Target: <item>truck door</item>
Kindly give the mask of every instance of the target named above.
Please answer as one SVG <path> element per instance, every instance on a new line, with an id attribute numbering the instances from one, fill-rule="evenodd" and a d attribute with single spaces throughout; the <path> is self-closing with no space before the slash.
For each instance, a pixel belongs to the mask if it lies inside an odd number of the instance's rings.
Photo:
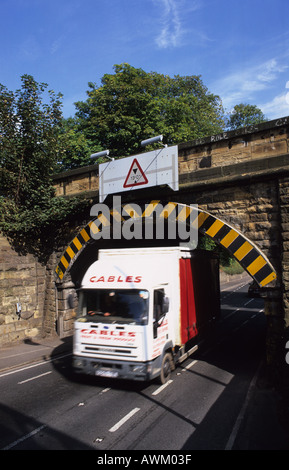
<path id="1" fill-rule="evenodd" d="M 162 352 L 165 344 L 168 338 L 168 318 L 167 314 L 169 309 L 169 300 L 166 292 L 164 288 L 155 288 L 153 294 L 153 358 L 159 356 Z"/>

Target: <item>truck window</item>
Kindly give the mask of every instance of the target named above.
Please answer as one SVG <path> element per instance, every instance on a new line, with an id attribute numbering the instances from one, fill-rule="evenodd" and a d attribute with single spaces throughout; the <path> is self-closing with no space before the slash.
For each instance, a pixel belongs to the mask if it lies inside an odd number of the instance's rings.
<path id="1" fill-rule="evenodd" d="M 132 289 L 115 290 L 103 289 L 83 290 L 80 295 L 78 316 L 87 319 L 85 320 L 106 323 L 122 323 L 147 324 L 148 318 L 149 295 L 147 291 Z"/>
<path id="2" fill-rule="evenodd" d="M 163 301 L 165 296 L 165 292 L 164 289 L 155 289 L 154 292 L 154 307 L 153 309 L 154 321 L 157 321 L 162 317 L 163 313 L 162 314 L 163 308 Z"/>

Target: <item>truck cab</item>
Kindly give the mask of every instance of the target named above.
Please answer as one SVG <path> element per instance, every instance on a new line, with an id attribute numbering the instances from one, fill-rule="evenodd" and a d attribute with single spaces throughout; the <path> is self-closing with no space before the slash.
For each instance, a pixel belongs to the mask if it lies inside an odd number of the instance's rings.
<path id="1" fill-rule="evenodd" d="M 193 326 L 193 318 L 188 319 L 189 310 L 186 305 L 184 313 L 184 294 L 187 289 L 187 285 L 181 288 L 183 275 L 180 270 L 180 258 L 192 259 L 190 253 L 185 253 L 177 247 L 173 248 L 107 250 L 99 251 L 99 259 L 89 267 L 83 279 L 79 295 L 78 315 L 75 323 L 74 346 L 74 368 L 76 372 L 98 376 L 146 381 L 158 377 L 163 384 L 167 381 L 174 366 L 176 357 L 175 352 L 180 350 L 189 339 L 197 334 L 197 328 Z M 190 336 L 188 336 L 188 325 L 183 325 L 184 321 L 192 323 Z"/>

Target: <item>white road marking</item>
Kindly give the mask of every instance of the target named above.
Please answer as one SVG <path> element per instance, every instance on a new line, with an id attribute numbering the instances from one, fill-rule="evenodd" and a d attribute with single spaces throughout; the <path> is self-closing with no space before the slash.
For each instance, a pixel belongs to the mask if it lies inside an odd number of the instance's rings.
<path id="1" fill-rule="evenodd" d="M 235 441 L 239 430 L 242 423 L 249 404 L 249 402 L 258 378 L 262 363 L 260 363 L 258 368 L 249 386 L 245 400 L 240 412 L 238 416 L 237 417 L 235 424 L 230 435 L 226 445 L 225 450 L 232 450 Z"/>
<path id="2" fill-rule="evenodd" d="M 14 447 L 18 445 L 18 444 L 31 437 L 38 433 L 43 429 L 46 428 L 46 425 L 42 425 L 34 430 L 28 434 L 10 444 L 2 449 L 0 450 L 9 450 Z"/>
<path id="3" fill-rule="evenodd" d="M 135 408 L 123 418 L 111 428 L 110 427 L 109 432 L 114 432 L 116 431 L 126 422 L 135 414 L 139 411 L 140 411 L 140 408 Z"/>
<path id="4" fill-rule="evenodd" d="M 248 284 L 248 280 L 247 282 L 240 284 L 235 284 L 226 288 L 222 288 L 222 286 L 220 286 L 221 288 L 221 294 L 224 293 L 228 292 L 228 294 L 223 297 L 225 298 L 231 295 L 239 290 L 243 287 L 247 285 Z"/>
<path id="5" fill-rule="evenodd" d="M 185 371 L 186 370 L 190 368 L 195 365 L 198 361 L 197 360 L 193 360 L 191 363 L 184 367 Z"/>
<path id="6" fill-rule="evenodd" d="M 152 395 L 155 395 L 153 396 L 157 395 L 164 389 L 174 381 L 172 380 L 168 380 L 168 382 L 167 382 L 161 386 L 152 393 Z"/>
<path id="7" fill-rule="evenodd" d="M 47 364 L 59 359 L 66 357 L 71 355 L 73 353 L 70 353 L 59 356 L 55 356 L 54 358 L 44 361 L 36 363 L 32 365 L 27 366 L 7 372 L 0 374 L 0 378 L 3 377 L 30 369 L 30 368 L 34 368 L 44 364 Z"/>
<path id="8" fill-rule="evenodd" d="M 19 356 L 21 356 L 24 354 L 22 353 L 17 353 L 15 354 L 14 354 L 6 356 L 2 356 L 1 360 L 2 359 L 7 359 Z M 51 350 L 51 348 L 46 347 L 44 348 L 37 349 L 37 352 L 47 350 Z M 27 351 L 26 350 L 25 355 L 30 354 L 32 354 L 36 352 L 33 350 L 31 351 Z"/>
<path id="9" fill-rule="evenodd" d="M 28 379 L 24 380 L 20 382 L 17 383 L 19 384 L 23 384 L 30 381 L 37 379 L 44 376 L 48 375 L 52 373 L 52 371 L 51 371 L 44 373 L 37 376 L 32 377 Z"/>

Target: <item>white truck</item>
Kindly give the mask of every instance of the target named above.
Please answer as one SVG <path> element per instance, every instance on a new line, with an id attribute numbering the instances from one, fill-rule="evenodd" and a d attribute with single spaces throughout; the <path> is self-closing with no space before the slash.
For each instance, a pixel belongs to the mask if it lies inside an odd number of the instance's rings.
<path id="1" fill-rule="evenodd" d="M 197 349 L 199 340 L 209 326 L 220 316 L 219 275 L 219 267 L 218 258 L 209 252 L 190 251 L 180 247 L 149 248 L 100 250 L 97 261 L 93 262 L 84 276 L 79 293 L 79 302 L 74 334 L 73 363 L 75 372 L 90 374 L 97 376 L 148 381 L 157 377 L 161 383 L 165 383 L 176 365 Z"/>

